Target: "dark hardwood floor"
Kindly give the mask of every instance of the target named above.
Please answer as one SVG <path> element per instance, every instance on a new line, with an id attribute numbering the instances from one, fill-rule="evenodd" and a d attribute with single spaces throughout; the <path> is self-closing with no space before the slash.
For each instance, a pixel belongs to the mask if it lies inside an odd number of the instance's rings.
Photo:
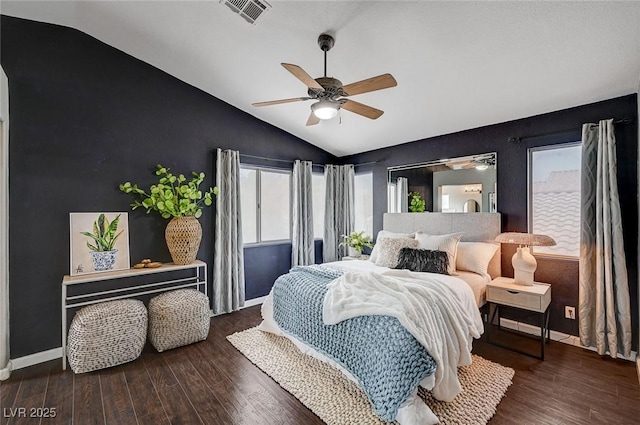
<path id="1" fill-rule="evenodd" d="M 21 424 L 72 424 L 76 425 L 95 424 L 187 424 L 322 424 L 318 418 L 250 362 L 225 340 L 226 335 L 257 325 L 260 321 L 260 307 L 252 307 L 235 313 L 213 318 L 208 339 L 203 342 L 161 353 L 148 346 L 141 357 L 133 362 L 113 368 L 86 374 L 75 375 L 68 369 L 64 373 L 58 360 L 15 371 L 8 380 L 0 382 L 0 424 L 14 425 Z M 489 424 L 640 424 L 640 389 L 634 363 L 601 357 L 590 351 L 556 342 L 547 346 L 546 361 L 541 361 L 477 341 L 473 352 L 516 370 L 513 383 Z M 16 417 L 16 408 L 25 408 L 27 413 L 47 414 L 47 409 L 55 409 L 55 418 Z"/>

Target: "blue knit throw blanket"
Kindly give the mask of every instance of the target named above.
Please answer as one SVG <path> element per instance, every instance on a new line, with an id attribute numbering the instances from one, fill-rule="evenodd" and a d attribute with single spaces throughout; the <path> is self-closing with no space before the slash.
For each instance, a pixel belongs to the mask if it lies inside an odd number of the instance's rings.
<path id="1" fill-rule="evenodd" d="M 401 404 L 411 395 L 422 379 L 434 373 L 436 363 L 421 344 L 394 318 L 387 316 L 362 316 L 346 320 L 335 325 L 324 325 L 322 317 L 323 300 L 329 283 L 343 274 L 338 271 L 320 266 L 294 267 L 289 273 L 279 277 L 273 286 L 274 306 L 274 319 L 282 329 L 295 336 L 321 353 L 335 361 L 347 370 L 356 378 L 368 397 L 376 413 L 385 421 L 393 421 Z"/>

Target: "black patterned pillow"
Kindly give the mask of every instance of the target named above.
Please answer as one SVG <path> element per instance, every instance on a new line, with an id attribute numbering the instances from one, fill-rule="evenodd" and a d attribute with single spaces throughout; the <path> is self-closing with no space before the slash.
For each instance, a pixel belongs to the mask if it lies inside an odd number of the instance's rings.
<path id="1" fill-rule="evenodd" d="M 446 252 L 442 251 L 422 249 L 402 248 L 399 253 L 396 269 L 407 269 L 416 272 L 428 272 L 448 275 L 449 258 Z"/>

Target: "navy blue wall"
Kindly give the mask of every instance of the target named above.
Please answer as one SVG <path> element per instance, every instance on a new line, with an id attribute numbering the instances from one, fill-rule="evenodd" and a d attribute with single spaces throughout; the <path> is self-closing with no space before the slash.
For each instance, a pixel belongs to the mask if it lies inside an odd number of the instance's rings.
<path id="1" fill-rule="evenodd" d="M 76 30 L 63 27 L 3 16 L 1 22 L 1 62 L 9 80 L 10 114 L 10 275 L 11 358 L 18 357 L 60 346 L 60 285 L 63 275 L 69 273 L 69 212 L 129 211 L 131 261 L 149 257 L 161 261 L 171 261 L 163 237 L 166 220 L 129 209 L 131 197 L 118 191 L 118 183 L 128 180 L 147 186 L 154 182 L 154 164 L 161 163 L 178 172 L 205 171 L 207 187 L 213 185 L 215 148 L 231 148 L 245 154 L 288 160 L 303 159 L 325 164 L 336 159 L 330 154 L 247 114 L 153 67 Z M 291 252 L 290 243 L 245 249 L 247 298 L 266 295 L 275 277 L 289 269 Z M 198 257 L 212 265 L 214 208 L 207 208 L 200 220 L 204 236 Z"/>
<path id="2" fill-rule="evenodd" d="M 527 148 L 557 144 L 581 140 L 581 124 L 611 118 L 619 119 L 631 118 L 634 122 L 616 126 L 618 170 L 618 182 L 620 193 L 631 298 L 634 339 L 638 337 L 638 305 L 637 234 L 638 228 L 637 193 L 638 114 L 636 93 L 623 97 L 518 120 L 422 140 L 342 158 L 347 163 L 357 163 L 377 162 L 373 167 L 374 191 L 374 234 L 382 228 L 382 218 L 387 206 L 386 193 L 387 167 L 497 151 L 498 212 L 502 213 L 502 231 L 527 231 Z M 550 324 L 552 329 L 577 335 L 577 325 L 575 321 L 564 318 L 564 305 L 578 306 L 578 261 L 539 258 L 535 279 L 552 284 L 552 302 Z M 515 249 L 503 244 L 502 268 L 504 276 L 514 276 L 510 261 Z M 517 143 L 507 141 L 511 137 L 522 137 L 542 134 L 550 134 L 546 136 L 529 138 Z M 516 312 L 511 312 L 511 316 L 518 318 Z"/>

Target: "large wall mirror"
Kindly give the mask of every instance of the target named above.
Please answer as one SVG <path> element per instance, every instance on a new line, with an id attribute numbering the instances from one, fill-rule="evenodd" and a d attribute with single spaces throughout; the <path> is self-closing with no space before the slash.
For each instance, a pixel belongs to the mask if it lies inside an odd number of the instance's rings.
<path id="1" fill-rule="evenodd" d="M 412 201 L 418 194 L 424 203 L 424 211 L 435 212 L 496 212 L 497 192 L 497 153 L 489 153 L 403 166 L 388 167 L 388 212 L 409 212 L 420 207 L 420 202 L 414 202 L 412 207 Z"/>

